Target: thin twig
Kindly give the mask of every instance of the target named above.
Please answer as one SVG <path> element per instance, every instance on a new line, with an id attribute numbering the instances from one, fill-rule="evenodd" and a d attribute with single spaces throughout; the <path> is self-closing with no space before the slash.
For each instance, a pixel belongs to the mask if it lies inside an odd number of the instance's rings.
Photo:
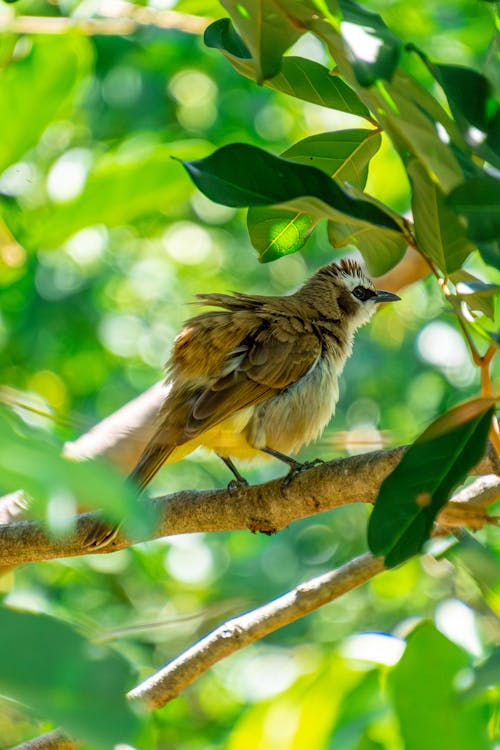
<path id="1" fill-rule="evenodd" d="M 338 568 L 301 584 L 286 594 L 252 611 L 226 622 L 128 693 L 129 699 L 140 701 L 149 709 L 158 708 L 179 695 L 194 680 L 216 663 L 237 651 L 343 595 L 374 577 L 384 569 L 383 559 L 367 553 Z"/>

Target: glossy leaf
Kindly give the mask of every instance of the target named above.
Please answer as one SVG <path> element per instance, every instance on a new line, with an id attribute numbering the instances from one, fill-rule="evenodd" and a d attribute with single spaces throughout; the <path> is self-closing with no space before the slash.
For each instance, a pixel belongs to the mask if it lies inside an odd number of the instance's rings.
<path id="1" fill-rule="evenodd" d="M 474 247 L 466 235 L 464 227 L 457 216 L 446 203 L 445 196 L 435 181 L 430 178 L 422 164 L 416 159 L 411 159 L 407 166 L 407 171 L 411 181 L 412 189 L 412 208 L 416 238 L 420 250 L 445 273 L 450 273 L 461 267 L 463 263 Z"/>
<path id="2" fill-rule="evenodd" d="M 207 158 L 182 163 L 199 189 L 208 197 L 216 202 L 235 207 L 278 205 L 309 213 L 315 216 L 343 220 L 347 216 L 356 223 L 370 223 L 398 231 L 398 227 L 391 215 L 368 201 L 352 197 L 319 169 L 296 163 L 273 155 L 259 148 L 246 144 L 232 144 L 219 149 Z"/>
<path id="3" fill-rule="evenodd" d="M 354 129 L 329 133 L 324 133 L 304 139 L 295 144 L 282 155 L 297 162 L 317 167 L 339 181 L 347 181 L 362 189 L 366 183 L 369 162 L 380 146 L 380 136 L 376 131 L 364 129 Z M 249 209 L 247 222 L 250 238 L 262 262 L 267 262 L 301 249 L 319 221 L 302 212 L 290 212 L 283 209 L 254 207 Z"/>
<path id="4" fill-rule="evenodd" d="M 298 39 L 302 31 L 291 25 L 286 15 L 273 0 L 221 0 L 221 4 L 225 7 L 251 55 L 253 60 L 256 82 L 261 84 L 267 79 L 271 78 L 279 72 L 283 53 Z"/>
<path id="5" fill-rule="evenodd" d="M 369 117 L 369 111 L 356 94 L 335 72 L 331 73 L 327 68 L 317 62 L 296 56 L 284 56 L 279 73 L 263 82 L 265 86 L 305 101 L 363 117 Z M 255 72 L 251 60 L 250 52 L 232 25 L 230 19 L 224 18 L 213 23 L 205 30 L 204 41 L 208 47 L 219 49 L 223 52 L 238 72 L 251 79 L 255 79 Z"/>
<path id="6" fill-rule="evenodd" d="M 339 0 L 339 4 L 342 14 L 341 32 L 354 73 L 359 84 L 366 87 L 371 85 L 378 79 L 390 80 L 399 60 L 401 45 L 400 41 L 390 30 L 379 15 L 350 0 Z"/>
<path id="7" fill-rule="evenodd" d="M 470 238 L 479 242 L 496 242 L 500 236 L 500 180 L 487 173 L 482 176 L 472 177 L 454 189 L 447 198 L 446 202 L 455 212 L 465 217 L 467 224 L 467 233 Z"/>
<path id="8" fill-rule="evenodd" d="M 405 652 L 399 662 L 389 675 L 388 684 L 398 719 L 405 750 L 442 750 L 447 747 L 456 750 L 488 750 L 489 745 L 483 708 L 480 703 L 469 701 L 457 690 L 457 675 L 470 667 L 470 658 L 464 650 L 450 641 L 429 622 L 422 622 L 409 636 Z"/>
<path id="9" fill-rule="evenodd" d="M 87 39 L 79 35 L 42 36 L 24 37 L 19 56 L 0 68 L 0 120 L 2 127 L 0 142 L 0 173 L 8 166 L 18 161 L 31 148 L 35 145 L 48 125 L 56 118 L 67 116 L 70 111 L 76 87 L 88 72 L 92 59 L 91 47 Z"/>
<path id="10" fill-rule="evenodd" d="M 97 647 L 77 633 L 70 625 L 44 614 L 36 614 L 3 608 L 0 611 L 0 658 L 2 665 L 0 676 L 0 687 L 3 694 L 29 705 L 42 715 L 80 739 L 90 743 L 93 748 L 105 750 L 119 742 L 132 742 L 140 724 L 127 702 L 125 694 L 131 684 L 132 677 L 128 664 L 116 652 L 101 646 Z"/>
<path id="11" fill-rule="evenodd" d="M 490 399 L 476 399 L 456 407 L 433 423 L 408 449 L 400 463 L 381 485 L 374 510 L 371 516 L 368 529 L 368 542 L 373 554 L 384 555 L 388 566 L 396 565 L 419 551 L 430 535 L 435 518 L 448 499 L 453 489 L 463 481 L 469 471 L 481 458 L 491 423 L 492 403 Z"/>

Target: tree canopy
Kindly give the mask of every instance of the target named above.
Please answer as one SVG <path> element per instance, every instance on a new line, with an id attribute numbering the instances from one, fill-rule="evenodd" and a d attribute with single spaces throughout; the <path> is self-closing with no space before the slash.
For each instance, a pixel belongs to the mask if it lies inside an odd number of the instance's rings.
<path id="1" fill-rule="evenodd" d="M 500 390 L 500 109 L 499 4 L 462 0 L 449 4 L 338 0 L 195 0 L 135 2 L 21 0 L 0 6 L 0 492 L 0 589 L 0 747 L 177 749 L 344 750 L 493 750 L 498 739 L 499 538 L 494 503 L 500 498 L 500 437 L 496 412 Z M 360 258 L 380 286 L 401 295 L 400 303 L 385 307 L 360 331 L 343 375 L 338 410 L 320 442 L 301 452 L 300 459 L 324 458 L 283 491 L 280 466 L 268 461 L 241 468 L 252 486 L 229 493 L 225 468 L 213 457 L 200 451 L 159 473 L 145 502 L 124 479 L 147 440 L 161 397 L 162 366 L 196 293 L 237 291 L 280 295 L 299 286 L 317 267 L 347 254 Z"/>

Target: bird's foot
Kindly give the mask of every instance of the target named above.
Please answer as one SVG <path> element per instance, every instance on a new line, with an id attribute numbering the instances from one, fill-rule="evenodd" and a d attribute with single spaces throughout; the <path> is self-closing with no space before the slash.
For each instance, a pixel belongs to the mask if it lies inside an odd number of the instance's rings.
<path id="1" fill-rule="evenodd" d="M 227 484 L 227 489 L 230 494 L 237 492 L 240 488 L 249 486 L 248 482 L 245 478 L 240 476 L 240 479 L 233 479 Z"/>
<path id="2" fill-rule="evenodd" d="M 290 465 L 290 469 L 284 479 L 282 483 L 283 488 L 287 487 L 294 479 L 297 475 L 309 469 L 314 467 L 326 463 L 323 459 L 317 458 L 312 460 L 303 462 L 302 463 L 297 461 Z"/>
<path id="3" fill-rule="evenodd" d="M 113 526 L 106 525 L 106 523 L 98 522 L 89 530 L 83 543 L 85 547 L 92 551 L 96 551 L 111 546 L 120 533 L 121 525 Z"/>

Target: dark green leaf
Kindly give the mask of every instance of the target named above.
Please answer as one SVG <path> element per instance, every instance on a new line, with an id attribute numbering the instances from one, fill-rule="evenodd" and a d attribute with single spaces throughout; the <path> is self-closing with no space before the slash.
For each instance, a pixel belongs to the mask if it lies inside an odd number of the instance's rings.
<path id="1" fill-rule="evenodd" d="M 412 208 L 417 242 L 421 251 L 445 273 L 450 273 L 461 267 L 463 263 L 474 247 L 471 241 L 467 238 L 464 227 L 456 215 L 446 204 L 444 195 L 436 182 L 431 179 L 423 165 L 417 159 L 411 158 L 407 165 L 407 170 L 412 186 Z"/>
<path id="2" fill-rule="evenodd" d="M 231 144 L 220 149 L 205 159 L 183 162 L 184 166 L 199 189 L 212 200 L 227 205 L 237 207 L 279 205 L 312 214 L 320 218 L 324 216 L 336 220 L 342 220 L 347 216 L 355 223 L 369 223 L 398 231 L 399 227 L 390 215 L 373 203 L 351 196 L 319 169 L 290 161 L 273 155 L 259 148 L 246 144 Z"/>
<path id="3" fill-rule="evenodd" d="M 2 608 L 0 612 L 0 659 L 2 666 L 0 673 L 0 687 L 3 694 L 27 704 L 41 715 L 97 749 L 108 750 L 117 743 L 133 742 L 140 723 L 127 704 L 125 695 L 131 684 L 130 670 L 123 658 L 109 649 L 94 645 L 78 634 L 67 624 L 43 614 L 35 614 Z"/>
<path id="4" fill-rule="evenodd" d="M 500 236 L 500 180 L 488 174 L 470 178 L 453 190 L 446 199 L 447 204 L 457 213 L 465 217 L 467 221 L 467 233 L 470 238 L 479 242 L 497 242 Z"/>
<path id="5" fill-rule="evenodd" d="M 479 252 L 481 256 L 485 262 L 500 271 L 500 241 L 495 241 L 486 243 L 482 242 L 478 242 L 477 245 Z"/>
<path id="6" fill-rule="evenodd" d="M 448 499 L 453 489 L 464 480 L 468 472 L 479 460 L 483 454 L 486 440 L 491 425 L 492 403 L 490 399 L 476 399 L 456 407 L 433 423 L 406 452 L 398 466 L 382 483 L 368 529 L 368 542 L 373 554 L 385 554 L 387 566 L 396 565 L 419 551 L 430 535 L 435 518 Z"/>
<path id="7" fill-rule="evenodd" d="M 399 60 L 401 45 L 400 41 L 385 24 L 379 15 L 350 0 L 339 0 L 339 4 L 343 18 L 341 25 L 341 32 L 354 73 L 360 85 L 367 87 L 371 85 L 378 79 L 390 80 Z"/>
<path id="8" fill-rule="evenodd" d="M 67 116 L 70 111 L 76 87 L 88 72 L 92 59 L 92 50 L 87 39 L 80 35 L 42 36 L 23 37 L 26 53 L 0 68 L 0 117 L 1 127 L 0 150 L 0 173 L 8 166 L 18 161 L 27 151 L 35 145 L 46 128 L 55 118 Z"/>
<path id="9" fill-rule="evenodd" d="M 448 747 L 457 750 L 486 750 L 490 747 L 484 713 L 481 704 L 466 701 L 455 685 L 459 673 L 470 666 L 470 660 L 466 652 L 451 642 L 429 622 L 423 622 L 410 634 L 404 655 L 389 675 L 388 682 L 393 704 L 398 718 L 405 750 L 443 750 Z"/>
<path id="10" fill-rule="evenodd" d="M 245 60 L 251 60 L 251 54 L 243 41 L 239 35 L 235 30 L 229 18 L 222 18 L 209 25 L 204 33 L 204 42 L 208 47 L 222 50 L 237 58 Z"/>
<path id="11" fill-rule="evenodd" d="M 221 3 L 229 13 L 236 28 L 243 40 L 245 47 L 250 51 L 253 61 L 256 82 L 260 84 L 276 75 L 280 69 L 283 54 L 298 38 L 303 32 L 291 25 L 286 15 L 272 0 L 221 0 Z M 234 50 L 234 38 L 231 42 Z"/>
<path id="12" fill-rule="evenodd" d="M 295 161 L 317 167 L 338 180 L 346 181 L 360 188 L 364 187 L 367 178 L 369 162 L 380 146 L 380 136 L 376 131 L 364 129 L 354 129 L 321 134 L 304 139 L 287 150 L 283 155 Z M 301 249 L 319 221 L 302 212 L 290 212 L 283 209 L 254 207 L 249 210 L 247 222 L 250 238 L 262 262 L 267 262 Z"/>

